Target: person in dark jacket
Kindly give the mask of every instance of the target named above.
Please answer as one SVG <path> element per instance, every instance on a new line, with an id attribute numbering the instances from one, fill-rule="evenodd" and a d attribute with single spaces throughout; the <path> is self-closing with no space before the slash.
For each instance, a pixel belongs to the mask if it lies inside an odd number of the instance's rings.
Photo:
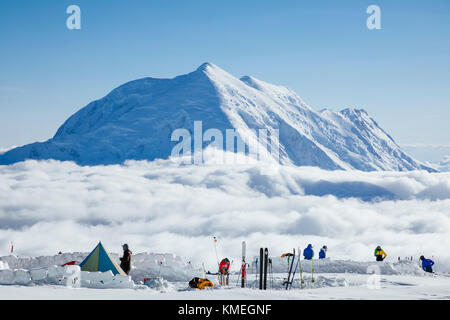
<path id="1" fill-rule="evenodd" d="M 319 253 L 319 259 L 325 259 L 326 257 L 327 247 L 325 244 L 321 249 Z"/>
<path id="2" fill-rule="evenodd" d="M 420 258 L 420 259 L 422 262 L 422 269 L 427 272 L 432 273 L 433 273 L 432 266 L 434 265 L 434 261 L 430 260 L 432 259 L 427 259 L 422 255 Z"/>
<path id="3" fill-rule="evenodd" d="M 127 244 L 122 245 L 124 253 L 123 252 L 123 257 L 120 258 L 121 263 L 120 266 L 123 271 L 128 275 L 131 269 L 131 261 L 132 253 L 129 249 Z"/>
<path id="4" fill-rule="evenodd" d="M 311 260 L 313 258 L 314 254 L 313 248 L 312 244 L 310 244 L 306 247 L 308 248 L 305 248 L 303 252 L 304 258 L 304 259 L 309 260 Z"/>

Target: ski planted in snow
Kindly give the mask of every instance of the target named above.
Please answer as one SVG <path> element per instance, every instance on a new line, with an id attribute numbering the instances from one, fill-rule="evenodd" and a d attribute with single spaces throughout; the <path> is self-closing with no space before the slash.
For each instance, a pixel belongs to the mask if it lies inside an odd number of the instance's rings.
<path id="1" fill-rule="evenodd" d="M 260 263 L 259 270 L 260 268 L 259 277 L 259 289 L 262 290 L 263 286 L 263 276 L 262 278 L 263 271 L 263 267 L 264 255 L 263 248 L 260 248 L 260 252 L 259 265 Z"/>
<path id="2" fill-rule="evenodd" d="M 293 281 L 294 283 L 296 271 L 298 267 L 300 259 L 300 252 L 301 252 L 299 248 L 298 249 L 298 256 L 296 264 L 292 274 L 291 280 L 289 284 L 289 289 L 293 288 L 292 287 Z M 294 261 L 291 262 L 294 263 Z"/>
<path id="3" fill-rule="evenodd" d="M 300 280 L 300 284 L 302 290 L 303 288 L 304 282 L 302 274 L 302 266 L 300 258 L 301 254 L 300 248 L 298 253 L 299 255 L 299 264 Z"/>
<path id="4" fill-rule="evenodd" d="M 264 273 L 263 286 L 263 290 L 266 290 L 267 286 L 267 278 L 268 262 L 269 258 L 268 257 L 268 248 L 265 248 L 264 251 Z"/>
<path id="5" fill-rule="evenodd" d="M 291 280 L 291 276 L 293 265 L 294 265 L 295 257 L 295 249 L 294 247 L 293 252 L 292 259 L 290 265 L 288 273 L 288 277 L 287 279 L 284 283 L 285 286 L 286 284 L 286 291 L 288 288 Z"/>
<path id="6" fill-rule="evenodd" d="M 268 271 L 270 275 L 270 285 L 272 289 L 273 287 L 273 272 L 272 259 L 270 258 L 268 259 L 269 271 Z"/>
<path id="7" fill-rule="evenodd" d="M 269 261 L 268 254 L 268 249 L 266 248 L 260 248 L 259 269 L 259 289 L 262 290 L 266 290 L 267 286 L 267 274 Z"/>
<path id="8" fill-rule="evenodd" d="M 244 240 L 242 243 L 242 257 L 241 274 L 241 287 L 243 288 L 245 287 L 246 273 L 246 264 L 245 260 L 246 256 L 246 243 Z"/>

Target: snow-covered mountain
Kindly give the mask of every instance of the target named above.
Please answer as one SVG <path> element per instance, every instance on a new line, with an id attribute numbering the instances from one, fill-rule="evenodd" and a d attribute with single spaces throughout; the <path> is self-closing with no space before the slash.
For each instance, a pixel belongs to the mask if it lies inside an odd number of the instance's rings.
<path id="1" fill-rule="evenodd" d="M 399 171 L 421 169 L 432 170 L 403 152 L 390 136 L 363 110 L 350 108 L 337 112 L 327 110 L 315 111 L 292 91 L 285 87 L 270 84 L 248 76 L 238 79 L 213 64 L 205 63 L 193 72 L 170 79 L 145 78 L 129 82 L 115 89 L 103 98 L 89 104 L 70 117 L 58 130 L 54 137 L 45 142 L 26 145 L 0 155 L 0 164 L 9 164 L 29 159 L 47 159 L 70 160 L 82 165 L 117 164 L 129 159 L 150 160 L 169 157 L 176 142 L 171 142 L 171 133 L 178 128 L 184 128 L 193 133 L 194 121 L 202 120 L 204 133 L 209 128 L 217 128 L 225 135 L 225 129 L 234 129 L 244 140 L 255 138 L 252 130 L 267 129 L 269 133 L 279 129 L 280 163 L 302 166 L 316 166 L 326 169 L 390 170 Z"/>

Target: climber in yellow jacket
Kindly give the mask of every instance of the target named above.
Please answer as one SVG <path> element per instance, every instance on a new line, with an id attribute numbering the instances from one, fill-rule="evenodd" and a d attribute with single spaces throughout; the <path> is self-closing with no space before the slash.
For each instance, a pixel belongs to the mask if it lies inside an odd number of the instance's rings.
<path id="1" fill-rule="evenodd" d="M 210 280 L 202 278 L 195 277 L 189 282 L 189 286 L 192 288 L 196 288 L 202 290 L 206 288 L 204 287 L 213 287 L 213 283 Z"/>
<path id="2" fill-rule="evenodd" d="M 377 246 L 375 250 L 374 255 L 376 257 L 376 261 L 383 261 L 387 256 L 387 255 L 384 250 L 382 250 L 381 246 Z"/>

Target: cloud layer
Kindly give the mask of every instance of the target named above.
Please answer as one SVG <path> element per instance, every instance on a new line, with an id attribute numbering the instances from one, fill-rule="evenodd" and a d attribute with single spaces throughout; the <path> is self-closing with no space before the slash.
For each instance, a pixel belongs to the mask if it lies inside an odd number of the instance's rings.
<path id="1" fill-rule="evenodd" d="M 213 271 L 216 260 L 212 234 L 219 238 L 217 248 L 219 257 L 228 256 L 235 260 L 234 266 L 238 267 L 241 241 L 246 239 L 250 258 L 256 255 L 262 245 L 268 248 L 274 256 L 298 246 L 303 248 L 310 242 L 317 248 L 327 243 L 330 256 L 337 259 L 372 260 L 375 245 L 382 245 L 390 258 L 425 255 L 434 257 L 440 269 L 450 271 L 450 236 L 450 173 L 329 171 L 308 167 L 281 167 L 273 175 L 268 175 L 256 164 L 219 165 L 211 163 L 201 166 L 180 165 L 170 159 L 150 162 L 131 161 L 122 166 L 81 167 L 69 162 L 45 161 L 28 161 L 9 166 L 0 166 L 0 255 L 9 254 L 10 241 L 14 241 L 17 255 L 54 254 L 59 251 L 89 251 L 100 239 L 112 252 L 119 252 L 121 244 L 127 242 L 135 252 L 169 252 L 189 257 L 196 262 L 203 262 Z"/>

